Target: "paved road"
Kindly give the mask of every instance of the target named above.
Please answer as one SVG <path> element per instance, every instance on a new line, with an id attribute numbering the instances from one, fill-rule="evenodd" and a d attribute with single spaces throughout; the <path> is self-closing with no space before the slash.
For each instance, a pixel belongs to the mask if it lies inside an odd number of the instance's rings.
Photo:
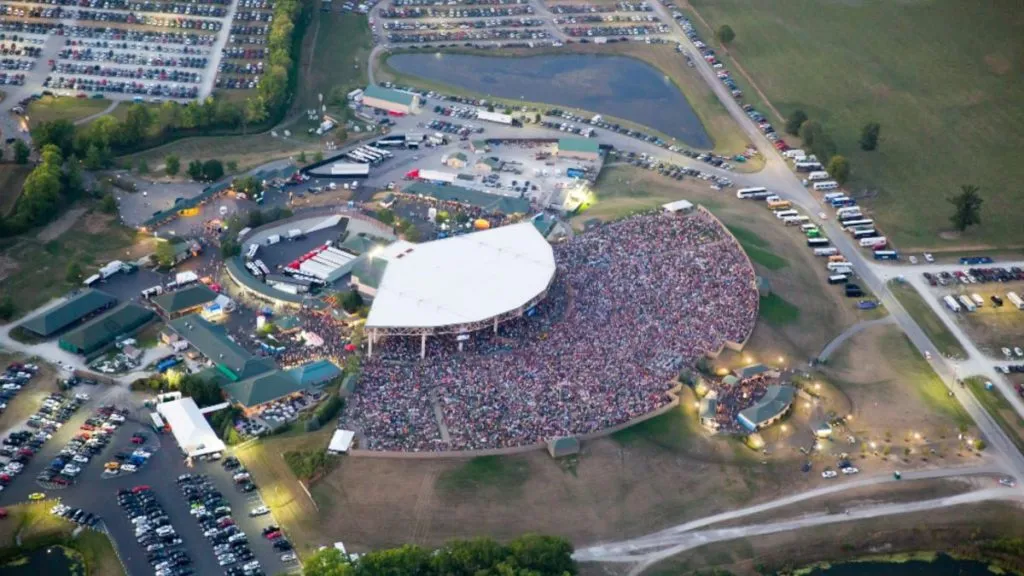
<path id="1" fill-rule="evenodd" d="M 891 316 L 885 316 L 885 317 L 873 320 L 859 322 L 849 327 L 827 344 L 818 357 L 818 361 L 825 361 L 847 340 L 867 328 L 878 325 L 893 324 L 896 320 Z"/>

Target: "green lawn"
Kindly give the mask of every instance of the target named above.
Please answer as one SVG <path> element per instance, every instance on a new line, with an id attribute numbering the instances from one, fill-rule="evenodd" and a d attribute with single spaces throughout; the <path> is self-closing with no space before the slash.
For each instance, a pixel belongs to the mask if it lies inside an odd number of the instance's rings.
<path id="1" fill-rule="evenodd" d="M 760 299 L 760 307 L 759 316 L 772 326 L 781 326 L 795 322 L 799 319 L 800 311 L 798 307 L 775 294 L 770 294 Z"/>
<path id="2" fill-rule="evenodd" d="M 853 167 L 852 190 L 876 192 L 878 197 L 865 202 L 888 236 L 902 249 L 1024 245 L 1024 230 L 1017 217 L 1024 188 L 1008 184 L 1024 180 L 1024 164 L 1017 159 L 1024 142 L 1024 78 L 1019 63 L 1024 50 L 1024 27 L 1019 0 L 996 0 L 966 4 L 955 0 L 937 0 L 912 2 L 795 0 L 768 3 L 756 0 L 694 0 L 690 3 L 712 28 L 729 23 L 737 35 L 729 50 L 783 115 L 799 108 L 824 125 Z M 980 186 L 985 200 L 982 225 L 959 239 L 943 240 L 937 233 L 949 229 L 950 205 L 944 200 L 966 182 Z M 874 152 L 861 152 L 857 143 L 862 125 L 873 120 L 882 125 L 880 147 Z"/>
<path id="3" fill-rule="evenodd" d="M 437 486 L 440 491 L 451 494 L 458 494 L 484 488 L 496 488 L 504 492 L 513 491 L 521 487 L 528 479 L 530 475 L 529 463 L 525 459 L 516 457 L 485 456 L 474 458 L 455 468 L 444 471 L 438 478 Z"/>
<path id="4" fill-rule="evenodd" d="M 737 226 L 728 226 L 729 229 L 737 239 L 752 261 L 765 267 L 770 270 L 778 270 L 788 266 L 788 261 L 784 258 L 774 253 L 768 249 L 769 243 L 755 233 L 745 228 Z"/>
<path id="5" fill-rule="evenodd" d="M 30 120 L 30 125 L 34 126 L 42 122 L 52 121 L 62 119 L 75 121 L 103 111 L 113 102 L 103 99 L 88 99 L 64 97 L 57 98 L 47 96 L 31 102 L 28 107 L 27 114 Z"/>
<path id="6" fill-rule="evenodd" d="M 915 320 L 936 347 L 940 353 L 948 357 L 966 358 L 967 354 L 963 347 L 957 339 L 946 327 L 941 318 L 939 318 L 913 286 L 906 283 L 896 282 L 889 282 L 889 288 L 907 311 Z"/>
<path id="7" fill-rule="evenodd" d="M 338 88 L 346 91 L 367 86 L 368 57 L 373 45 L 366 16 L 353 13 L 340 13 L 333 10 L 329 12 L 315 11 L 304 37 L 298 91 L 295 101 L 295 110 L 318 107 L 318 95 L 322 94 L 326 104 L 333 89 Z"/>
<path id="8" fill-rule="evenodd" d="M 666 413 L 612 434 L 611 439 L 621 444 L 627 445 L 642 441 L 648 442 L 665 449 L 676 451 L 683 451 L 691 439 L 696 425 L 695 416 L 689 412 L 681 405 Z"/>
<path id="9" fill-rule="evenodd" d="M 0 165 L 0 217 L 6 216 L 14 207 L 21 192 L 23 184 L 28 175 L 32 171 L 32 166 L 5 163 Z"/>
<path id="10" fill-rule="evenodd" d="M 1024 452 L 1024 421 L 1015 413 L 1014 409 L 998 389 L 986 390 L 984 386 L 985 378 L 975 376 L 964 379 L 971 392 L 979 401 L 1002 429 L 1007 436 L 1020 451 Z"/>

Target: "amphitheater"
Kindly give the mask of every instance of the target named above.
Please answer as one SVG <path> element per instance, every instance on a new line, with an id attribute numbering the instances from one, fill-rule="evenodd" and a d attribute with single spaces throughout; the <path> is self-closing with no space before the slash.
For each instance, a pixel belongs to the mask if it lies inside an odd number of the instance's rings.
<path id="1" fill-rule="evenodd" d="M 541 250 L 529 249 L 530 266 L 509 269 L 535 271 L 537 278 L 525 282 L 493 282 L 457 272 L 459 250 L 454 250 L 440 281 L 477 283 L 468 290 L 452 286 L 450 303 L 471 298 L 500 302 L 498 309 L 517 309 L 517 317 L 473 323 L 474 331 L 432 331 L 429 347 L 423 337 L 407 330 L 369 336 L 375 341 L 374 356 L 365 361 L 360 384 L 348 403 L 341 426 L 356 431 L 362 451 L 385 453 L 480 453 L 531 448 L 560 437 L 587 437 L 621 427 L 660 411 L 677 400 L 669 393 L 680 370 L 694 364 L 701 356 L 718 354 L 724 347 L 741 348 L 754 328 L 759 303 L 753 266 L 732 235 L 707 211 L 700 209 L 691 214 L 655 213 L 637 215 L 598 227 L 552 248 L 555 270 L 551 279 Z M 400 318 L 404 326 L 416 326 L 416 306 L 407 305 L 401 315 L 381 314 L 377 318 Z M 415 302 L 414 282 L 403 269 L 401 283 L 405 302 Z M 423 284 L 437 298 L 438 278 Z M 507 250 L 509 258 L 523 260 L 523 250 Z M 511 300 L 500 291 L 505 284 L 515 295 Z M 410 268 L 429 274 L 432 268 L 419 265 Z M 436 307 L 427 302 L 425 307 L 436 320 Z M 381 286 L 388 286 L 387 268 Z"/>

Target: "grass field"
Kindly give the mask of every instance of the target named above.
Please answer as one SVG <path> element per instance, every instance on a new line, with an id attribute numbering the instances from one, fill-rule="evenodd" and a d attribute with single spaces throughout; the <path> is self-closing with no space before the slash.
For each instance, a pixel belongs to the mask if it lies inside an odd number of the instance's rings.
<path id="1" fill-rule="evenodd" d="M 23 183 L 33 168 L 29 165 L 21 165 L 4 163 L 0 165 L 0 217 L 6 216 L 13 209 L 22 190 Z"/>
<path id="2" fill-rule="evenodd" d="M 96 213 L 87 213 L 72 224 L 70 229 L 55 239 L 44 242 L 35 237 L 23 237 L 7 239 L 0 245 L 0 293 L 11 295 L 17 307 L 16 315 L 20 316 L 50 299 L 80 285 L 78 281 L 72 283 L 66 282 L 66 272 L 68 264 L 73 261 L 80 263 L 86 277 L 101 264 L 117 257 L 127 259 L 125 249 L 141 250 L 137 254 L 133 252 L 134 259 L 142 256 L 142 246 L 135 244 L 136 235 L 135 231 L 119 225 L 109 216 Z"/>
<path id="3" fill-rule="evenodd" d="M 769 244 L 758 235 L 748 229 L 737 226 L 731 226 L 729 229 L 737 239 L 751 260 L 761 265 L 770 270 L 778 270 L 784 268 L 788 265 L 788 261 L 784 258 L 776 254 L 769 249 Z"/>
<path id="4" fill-rule="evenodd" d="M 821 121 L 853 166 L 851 189 L 878 195 L 865 202 L 883 229 L 901 249 L 1024 246 L 1024 231 L 1015 215 L 1024 193 L 1020 187 L 1005 184 L 1024 180 L 1024 165 L 1017 161 L 1017 152 L 1024 144 L 1024 76 L 1019 71 L 1024 42 L 1024 24 L 1016 0 L 997 0 L 972 5 L 969 11 L 957 0 L 914 2 L 796 0 L 769 4 L 752 0 L 693 0 L 689 2 L 713 29 L 727 23 L 737 32 L 729 50 L 783 115 L 802 108 L 811 118 Z M 983 224 L 961 237 L 939 238 L 949 227 L 950 206 L 944 199 L 956 192 L 961 184 L 977 184 L 984 195 Z M 882 124 L 879 150 L 863 153 L 857 143 L 862 125 L 873 120 Z"/>
<path id="5" fill-rule="evenodd" d="M 20 552 L 28 552 L 42 546 L 61 544 L 81 554 L 86 570 L 85 576 L 124 576 L 123 567 L 116 555 L 109 539 L 103 534 L 87 529 L 77 536 L 72 538 L 72 533 L 77 525 L 50 514 L 49 510 L 55 503 L 54 499 L 38 502 L 19 504 L 6 507 L 8 517 L 0 521 L 0 558 L 11 559 L 16 558 Z"/>
<path id="6" fill-rule="evenodd" d="M 927 335 L 939 352 L 948 357 L 966 358 L 967 354 L 963 347 L 957 339 L 946 327 L 941 318 L 939 318 L 915 288 L 909 284 L 894 281 L 889 283 L 889 288 L 894 295 Z"/>
<path id="7" fill-rule="evenodd" d="M 373 45 L 367 18 L 353 12 L 342 13 L 332 10 L 327 12 L 316 11 L 303 39 L 302 56 L 299 85 L 294 107 L 296 111 L 319 107 L 318 95 L 323 94 L 324 103 L 330 104 L 330 95 L 334 89 L 346 91 L 367 86 L 368 57 Z M 329 110 L 338 111 L 339 107 L 329 106 Z"/>
<path id="8" fill-rule="evenodd" d="M 457 49 L 453 51 L 495 57 L 518 57 L 547 54 L 588 54 L 629 56 L 643 61 L 657 68 L 683 93 L 714 143 L 714 150 L 719 153 L 733 155 L 743 152 L 748 147 L 749 141 L 728 114 L 713 92 L 694 70 L 686 66 L 684 58 L 668 45 L 650 45 L 634 43 L 601 44 L 573 44 L 557 49 L 542 50 L 512 49 L 489 50 L 485 52 Z M 476 97 L 488 96 L 408 75 L 400 74 L 388 66 L 386 54 L 375 63 L 377 81 L 388 80 L 420 87 L 424 89 Z M 659 132 L 657 126 L 644 127 L 626 120 L 605 115 L 606 119 L 634 129 L 652 130 L 668 141 L 674 139 Z M 545 108 L 544 103 L 499 99 L 492 96 L 491 100 L 515 107 Z M 737 171 L 750 172 L 760 170 L 764 162 L 756 158 L 744 164 L 737 164 Z M 595 111 L 575 110 L 581 114 L 592 115 Z"/>
<path id="9" fill-rule="evenodd" d="M 152 174 L 162 174 L 166 156 L 173 154 L 179 157 L 183 172 L 190 161 L 196 159 L 203 160 L 218 159 L 225 163 L 231 161 L 237 162 L 240 171 L 245 171 L 276 159 L 295 157 L 303 151 L 309 156 L 319 150 L 319 146 L 310 142 L 294 138 L 272 137 L 268 132 L 253 135 L 193 137 L 180 139 L 164 145 L 148 149 L 139 153 L 121 157 L 119 160 L 130 166 L 136 166 L 140 159 L 145 159 Z"/>
<path id="10" fill-rule="evenodd" d="M 526 459 L 506 458 L 494 456 L 485 456 L 471 459 L 457 467 L 445 471 L 437 478 L 437 487 L 439 491 L 451 494 L 463 494 L 486 488 L 495 488 L 503 492 L 518 492 L 530 476 L 530 468 L 529 463 Z"/>
<path id="11" fill-rule="evenodd" d="M 770 324 L 776 326 L 786 325 L 797 321 L 800 316 L 800 308 L 775 294 L 771 294 L 761 298 L 759 312 L 761 319 Z"/>
<path id="12" fill-rule="evenodd" d="M 26 110 L 30 125 L 34 127 L 39 123 L 63 119 L 74 121 L 99 113 L 109 107 L 112 101 L 104 99 L 88 99 L 64 97 L 54 97 L 46 96 L 31 102 Z"/>
<path id="13" fill-rule="evenodd" d="M 1024 422 L 998 389 L 986 390 L 984 386 L 985 378 L 974 376 L 965 379 L 965 383 L 972 393 L 979 401 L 998 424 L 1007 436 L 1020 451 L 1024 452 Z"/>

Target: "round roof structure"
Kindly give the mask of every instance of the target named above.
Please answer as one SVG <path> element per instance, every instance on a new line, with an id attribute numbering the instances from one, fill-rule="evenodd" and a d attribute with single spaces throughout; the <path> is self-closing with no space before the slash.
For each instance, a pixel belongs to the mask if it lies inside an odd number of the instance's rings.
<path id="1" fill-rule="evenodd" d="M 552 247 L 530 222 L 526 222 L 419 244 L 398 241 L 369 257 L 386 261 L 386 267 L 365 325 L 394 334 L 455 333 L 483 328 L 493 322 L 517 316 L 544 298 L 555 274 L 556 266 Z"/>

